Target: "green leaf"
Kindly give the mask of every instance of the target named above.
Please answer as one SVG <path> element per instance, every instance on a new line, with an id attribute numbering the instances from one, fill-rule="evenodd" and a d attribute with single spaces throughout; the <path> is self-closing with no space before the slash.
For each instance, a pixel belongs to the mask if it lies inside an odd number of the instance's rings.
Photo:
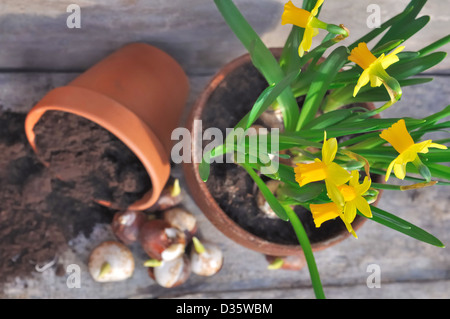
<path id="1" fill-rule="evenodd" d="M 333 125 L 347 118 L 354 113 L 352 111 L 351 109 L 339 109 L 326 113 L 325 113 L 317 117 L 305 125 L 304 129 L 324 129 Z"/>
<path id="2" fill-rule="evenodd" d="M 401 52 L 397 54 L 397 58 L 398 57 L 400 61 L 396 63 L 403 63 L 409 60 L 416 58 L 417 58 L 421 55 L 417 52 L 411 51 L 401 51 Z"/>
<path id="3" fill-rule="evenodd" d="M 254 181 L 269 205 L 279 218 L 286 221 L 289 220 L 285 210 L 264 182 L 255 172 L 249 165 L 243 163 L 239 164 L 244 168 Z"/>
<path id="4" fill-rule="evenodd" d="M 425 4 L 427 0 L 412 0 L 407 6 L 403 12 L 404 12 L 398 20 L 393 23 L 391 27 L 385 34 L 378 43 L 376 47 L 380 46 L 391 40 L 396 39 L 401 39 L 405 40 L 420 30 L 423 26 L 419 26 L 425 21 L 415 22 L 419 20 L 424 20 L 423 17 L 415 19 Z"/>
<path id="5" fill-rule="evenodd" d="M 418 51 L 419 55 L 422 56 L 426 55 L 436 50 L 442 46 L 448 44 L 450 41 L 450 35 L 448 35 L 434 42 L 429 45 Z"/>
<path id="6" fill-rule="evenodd" d="M 405 41 L 402 39 L 398 40 L 394 40 L 390 41 L 379 47 L 373 50 L 372 49 L 372 54 L 376 56 L 378 56 L 382 54 L 392 50 L 397 47 L 402 43 Z"/>
<path id="7" fill-rule="evenodd" d="M 290 74 L 296 70 L 300 70 L 300 64 L 301 60 L 298 54 L 298 48 L 300 44 L 300 40 L 303 36 L 304 29 L 294 25 L 293 26 L 290 33 L 283 48 L 279 63 L 285 74 Z"/>
<path id="8" fill-rule="evenodd" d="M 449 105 L 444 108 L 444 109 L 429 116 L 424 119 L 428 122 L 430 122 L 433 124 L 439 120 L 450 116 L 450 105 Z"/>
<path id="9" fill-rule="evenodd" d="M 433 163 L 429 163 L 431 164 L 427 164 L 427 166 L 429 169 L 433 177 L 438 178 L 447 179 L 445 180 L 450 181 L 450 167 L 439 164 Z"/>
<path id="10" fill-rule="evenodd" d="M 345 83 L 352 82 L 356 83 L 362 72 L 362 69 L 358 67 L 354 67 L 348 70 L 339 72 L 336 76 L 333 82 L 334 83 Z"/>
<path id="11" fill-rule="evenodd" d="M 303 147 L 308 147 L 308 146 L 312 147 L 321 148 L 323 144 L 316 142 L 304 138 L 300 135 L 304 132 L 300 133 L 290 132 L 284 132 L 279 134 L 279 140 L 280 144 L 290 144 L 294 146 Z M 318 134 L 322 131 L 321 136 L 318 140 L 324 139 L 323 138 L 323 131 L 321 130 L 315 130 Z"/>
<path id="12" fill-rule="evenodd" d="M 436 52 L 425 56 L 422 56 L 417 58 L 403 63 L 401 60 L 389 67 L 387 72 L 398 80 L 404 79 L 418 74 L 438 64 L 448 55 L 444 52 Z"/>
<path id="13" fill-rule="evenodd" d="M 377 207 L 371 205 L 371 208 L 373 216 L 371 219 L 372 220 L 395 230 L 413 238 L 426 243 L 439 247 L 444 248 L 444 244 L 438 239 L 434 236 L 422 229 L 400 218 Z M 364 215 L 357 212 L 362 216 Z"/>
<path id="14" fill-rule="evenodd" d="M 299 117 L 296 130 L 299 131 L 310 121 L 314 118 L 318 110 L 331 82 L 345 63 L 348 56 L 347 49 L 341 46 L 334 50 L 324 62 L 320 64 L 319 69 L 309 89 Z"/>
<path id="15" fill-rule="evenodd" d="M 422 155 L 427 163 L 441 163 L 450 162 L 450 150 L 443 150 L 439 149 L 435 150 L 434 149 L 430 149 L 428 153 Z"/>
<path id="16" fill-rule="evenodd" d="M 298 185 L 290 184 L 285 184 L 280 187 L 280 193 L 301 203 L 305 203 L 315 198 L 320 194 L 321 194 L 324 189 L 324 183 L 311 183 L 302 187 Z"/>
<path id="17" fill-rule="evenodd" d="M 384 45 L 392 40 L 401 39 L 405 41 L 422 29 L 430 20 L 430 16 L 423 16 L 418 19 L 406 22 L 403 24 L 398 24 L 402 27 L 394 29 L 395 28 L 391 28 L 375 47 L 375 48 L 379 48 L 380 46 Z"/>
<path id="18" fill-rule="evenodd" d="M 250 112 L 245 129 L 248 129 L 261 114 L 272 104 L 285 89 L 289 87 L 289 86 L 298 75 L 300 70 L 296 70 L 285 77 L 279 82 L 266 88 L 260 95 L 257 100 L 254 104 Z M 288 114 L 289 118 L 292 114 Z M 289 112 L 289 109 L 286 110 Z"/>

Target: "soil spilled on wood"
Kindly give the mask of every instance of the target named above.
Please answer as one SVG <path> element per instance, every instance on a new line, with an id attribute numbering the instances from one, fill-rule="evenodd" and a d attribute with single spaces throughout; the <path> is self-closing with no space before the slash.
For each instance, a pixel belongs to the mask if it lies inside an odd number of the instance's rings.
<path id="1" fill-rule="evenodd" d="M 24 132 L 25 114 L 7 112 L 0 114 L 0 181 L 1 185 L 0 198 L 0 285 L 17 277 L 26 277 L 36 270 L 36 265 L 40 267 L 57 258 L 60 253 L 68 249 L 67 242 L 81 233 L 88 237 L 97 223 L 110 223 L 115 211 L 96 204 L 93 198 L 113 201 L 116 205 L 125 207 L 141 197 L 151 186 L 149 179 L 140 163 L 126 146 L 111 134 L 93 123 L 77 116 L 60 112 L 47 112 L 36 127 L 38 149 L 42 151 L 39 155 L 41 159 L 51 164 L 48 168 L 42 164 L 27 142 Z"/>

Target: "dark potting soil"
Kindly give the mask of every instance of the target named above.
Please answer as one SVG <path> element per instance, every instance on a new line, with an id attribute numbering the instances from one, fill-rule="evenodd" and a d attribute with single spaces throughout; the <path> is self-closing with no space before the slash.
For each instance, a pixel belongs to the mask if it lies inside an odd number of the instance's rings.
<path id="1" fill-rule="evenodd" d="M 117 199 L 120 204 L 134 201 L 148 184 L 142 185 L 142 169 L 125 154 L 128 150 L 89 123 L 71 118 L 67 125 L 62 124 L 63 119 L 57 114 L 49 114 L 39 126 L 38 147 L 46 143 L 52 151 L 42 153 L 51 164 L 49 168 L 43 165 L 29 145 L 24 132 L 25 114 L 3 112 L 0 116 L 0 285 L 17 277 L 27 277 L 36 272 L 35 266 L 41 267 L 58 258 L 60 254 L 68 249 L 68 241 L 80 234 L 89 237 L 95 224 L 110 224 L 115 211 L 99 205 L 93 201 L 94 193 L 98 199 Z M 117 183 L 121 185 L 120 192 L 116 187 Z M 55 124 L 54 129 L 50 126 L 51 122 Z M 55 267 L 64 268 L 60 265 Z"/>
<path id="2" fill-rule="evenodd" d="M 233 163 L 213 163 L 207 185 L 210 192 L 219 205 L 229 217 L 247 231 L 263 239 L 280 244 L 298 245 L 298 240 L 290 224 L 278 218 L 271 218 L 266 215 L 257 207 L 256 198 L 258 190 L 253 181 L 243 168 Z M 213 126 L 221 129 L 224 136 L 227 128 L 231 128 L 249 111 L 261 92 L 266 88 L 267 84 L 262 76 L 252 65 L 248 65 L 232 72 L 218 87 L 210 97 L 208 104 L 203 113 L 203 130 Z M 346 230 L 344 223 L 339 219 L 323 223 L 319 229 L 315 227 L 311 213 L 298 205 L 294 210 L 301 220 L 312 244 L 330 239 Z M 210 142 L 206 141 L 204 146 Z M 298 101 L 301 105 L 302 101 Z"/>
<path id="3" fill-rule="evenodd" d="M 36 135 L 36 144 L 39 157 L 45 162 L 49 163 L 49 169 L 54 176 L 60 180 L 61 185 L 75 190 L 74 195 L 80 198 L 86 198 L 111 202 L 113 207 L 125 208 L 142 197 L 152 187 L 148 174 L 137 157 L 115 136 L 95 123 L 86 119 L 70 113 L 54 111 L 50 111 L 45 113 L 34 128 Z"/>

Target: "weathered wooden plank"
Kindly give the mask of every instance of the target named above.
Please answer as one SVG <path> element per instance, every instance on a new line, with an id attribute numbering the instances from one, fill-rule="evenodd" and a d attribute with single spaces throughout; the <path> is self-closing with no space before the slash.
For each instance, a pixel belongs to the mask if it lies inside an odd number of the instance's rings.
<path id="1" fill-rule="evenodd" d="M 329 299 L 346 299 L 350 298 L 357 299 L 423 299 L 425 290 L 428 299 L 446 299 L 448 290 L 450 286 L 450 281 L 445 280 L 436 282 L 406 282 L 382 283 L 379 288 L 369 288 L 364 284 L 352 286 L 338 286 L 326 287 L 325 291 Z M 315 298 L 311 288 L 306 288 L 274 289 L 245 291 L 211 292 L 173 296 L 167 295 L 167 297 L 175 299 L 257 299 L 267 307 L 271 304 L 270 300 L 277 299 L 310 299 Z"/>
<path id="2" fill-rule="evenodd" d="M 197 296 L 215 296 L 219 298 L 292 298 L 312 298 L 309 276 L 307 269 L 298 272 L 284 271 L 269 271 L 263 256 L 240 246 L 225 237 L 209 223 L 189 197 L 183 204 L 198 216 L 202 236 L 221 245 L 224 251 L 225 263 L 220 273 L 210 279 L 193 275 L 183 286 L 169 290 L 157 286 L 147 277 L 146 270 L 140 266 L 145 257 L 139 247 L 134 247 L 137 269 L 133 277 L 125 282 L 105 284 L 94 283 L 87 271 L 86 264 L 90 251 L 101 241 L 113 238 L 109 227 L 100 227 L 87 239 L 81 236 L 70 242 L 71 249 L 59 258 L 62 265 L 78 264 L 81 268 L 81 288 L 68 288 L 66 284 L 67 276 L 57 277 L 53 268 L 41 273 L 35 273 L 32 278 L 15 279 L 6 286 L 0 296 L 12 298 L 107 298 Z M 351 238 L 330 249 L 316 253 L 318 268 L 328 296 L 338 298 L 354 298 L 373 294 L 373 298 L 400 298 L 408 295 L 414 298 L 449 298 L 450 256 L 447 249 L 441 249 L 424 244 L 369 221 L 358 233 L 359 240 Z M 434 234 L 446 244 L 450 242 L 449 196 L 447 188 L 434 187 L 410 192 L 385 192 L 380 203 L 381 208 L 388 210 Z M 3 110 L 25 112 L 51 88 L 65 84 L 77 75 L 73 73 L 0 73 L 0 104 Z M 407 115 L 418 117 L 426 116 L 446 105 L 450 92 L 448 77 L 438 76 L 435 80 L 420 87 L 406 87 L 402 100 L 385 113 L 392 116 Z M 370 274 L 366 268 L 372 264 L 380 265 L 382 285 L 380 289 L 369 289 L 366 285 L 367 278 Z M 209 79 L 209 76 L 190 76 L 192 92 L 185 114 Z M 176 166 L 172 174 L 182 178 L 181 167 Z M 183 178 L 182 187 L 186 188 Z"/>
<path id="3" fill-rule="evenodd" d="M 151 0 L 81 0 L 74 2 L 80 6 L 81 13 L 80 28 L 68 29 L 66 22 L 72 11 L 67 12 L 67 7 L 75 1 L 67 0 L 46 0 L 37 2 L 26 0 L 7 0 L 0 3 L 0 69 L 84 70 L 107 54 L 127 43 L 138 41 L 143 41 L 160 47 L 175 57 L 189 73 L 202 74 L 215 71 L 221 65 L 245 51 L 242 46 L 226 25 L 211 0 L 173 0 L 169 1 Z M 235 0 L 236 4 L 267 45 L 273 47 L 282 46 L 290 30 L 290 26 L 281 26 L 280 19 L 285 0 Z M 367 12 L 373 1 L 369 0 L 353 1 L 326 1 L 320 15 L 324 21 L 337 24 L 344 23 L 351 31 L 350 37 L 344 44 L 356 39 L 372 29 L 366 23 L 374 11 Z M 406 42 L 407 50 L 416 50 L 446 35 L 449 19 L 446 13 L 450 7 L 450 0 L 428 1 L 423 13 L 431 16 L 432 20 L 420 33 Z M 382 23 L 404 8 L 408 1 L 380 0 L 376 2 Z M 447 60 L 433 70 L 450 70 L 450 60 Z M 326 31 L 313 40 L 317 43 Z M 294 4 L 300 5 L 302 1 L 298 0 Z M 448 51 L 449 46 L 443 49 Z"/>

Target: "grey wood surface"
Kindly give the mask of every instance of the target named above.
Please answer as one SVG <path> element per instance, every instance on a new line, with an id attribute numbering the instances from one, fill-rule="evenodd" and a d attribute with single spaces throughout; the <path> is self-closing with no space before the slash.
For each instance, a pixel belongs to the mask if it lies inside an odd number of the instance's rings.
<path id="1" fill-rule="evenodd" d="M 25 113 L 52 88 L 64 85 L 101 58 L 126 43 L 142 41 L 158 46 L 174 56 L 188 72 L 191 84 L 191 92 L 181 124 L 198 95 L 212 75 L 223 64 L 245 51 L 226 26 L 210 0 L 80 0 L 76 1 L 48 0 L 39 1 L 7 0 L 0 3 L 0 110 L 12 110 Z M 203 236 L 220 245 L 225 255 L 225 264 L 220 273 L 210 279 L 193 275 L 186 284 L 174 289 L 161 288 L 150 279 L 141 263 L 146 258 L 138 246 L 133 249 L 138 266 L 132 279 L 117 283 L 100 284 L 93 281 L 87 271 L 86 264 L 90 251 L 102 241 L 114 238 L 109 227 L 99 225 L 89 239 L 81 235 L 70 242 L 70 249 L 61 256 L 59 262 L 64 265 L 79 264 L 82 271 L 81 288 L 68 288 L 66 284 L 67 276 L 57 277 L 53 268 L 41 273 L 35 273 L 29 278 L 17 278 L 6 284 L 0 294 L 2 298 L 288 298 L 314 298 L 308 271 L 267 270 L 264 256 L 240 246 L 223 236 L 202 214 L 188 195 L 183 204 L 197 216 Z M 419 242 L 372 222 L 367 222 L 358 233 L 359 239 L 350 238 L 332 248 L 315 254 L 327 298 L 450 298 L 450 255 L 448 248 L 442 249 Z M 437 236 L 445 244 L 450 244 L 449 189 L 442 186 L 407 192 L 385 192 L 379 206 L 390 211 Z M 384 116 L 401 116 L 424 117 L 449 104 L 450 89 L 449 85 L 450 63 L 448 57 L 442 64 L 430 71 L 436 75 L 434 81 L 421 86 L 405 88 L 402 100 L 386 112 Z M 279 25 L 283 0 L 236 0 L 237 5 L 269 46 L 281 46 L 290 28 Z M 329 1 L 321 12 L 323 20 L 346 24 L 351 30 L 353 40 L 368 30 L 364 26 L 368 14 L 364 10 L 372 1 Z M 407 42 L 408 48 L 417 49 L 445 35 L 448 30 L 450 0 L 430 0 L 422 12 L 432 17 L 430 24 L 414 39 Z M 67 6 L 74 2 L 80 5 L 82 12 L 82 29 L 66 28 Z M 408 1 L 379 0 L 383 22 L 400 10 Z M 367 266 L 371 264 L 378 264 L 381 270 L 381 288 L 368 288 L 366 282 L 368 275 Z M 183 188 L 187 190 L 180 167 L 175 167 L 173 174 L 181 178 Z"/>
<path id="2" fill-rule="evenodd" d="M 129 42 L 142 41 L 157 45 L 175 57 L 189 73 L 200 74 L 207 74 L 215 71 L 219 66 L 244 52 L 243 47 L 228 28 L 211 0 L 48 0 L 35 1 L 27 0 L 2 0 L 0 4 L 0 69 L 81 70 L 85 69 L 109 53 Z M 367 12 L 369 4 L 379 4 L 381 23 L 403 10 L 409 0 L 357 0 L 347 0 L 343 1 L 329 0 L 324 3 L 320 16 L 323 21 L 336 24 L 344 23 L 350 30 L 350 36 L 345 42 L 349 44 L 371 30 L 366 23 L 372 12 Z M 236 4 L 267 45 L 273 47 L 282 46 L 291 26 L 281 26 L 280 19 L 285 0 L 235 0 Z M 405 43 L 408 49 L 417 50 L 448 33 L 450 0 L 429 0 L 421 14 L 430 16 L 431 20 L 425 28 Z M 67 7 L 72 3 L 80 5 L 81 15 L 81 28 L 67 29 L 66 21 L 71 13 L 67 13 Z M 434 70 L 450 70 L 450 62 L 446 61 Z M 326 33 L 322 31 L 320 35 L 314 39 L 315 43 Z M 301 0 L 293 0 L 297 6 L 301 6 Z"/>

